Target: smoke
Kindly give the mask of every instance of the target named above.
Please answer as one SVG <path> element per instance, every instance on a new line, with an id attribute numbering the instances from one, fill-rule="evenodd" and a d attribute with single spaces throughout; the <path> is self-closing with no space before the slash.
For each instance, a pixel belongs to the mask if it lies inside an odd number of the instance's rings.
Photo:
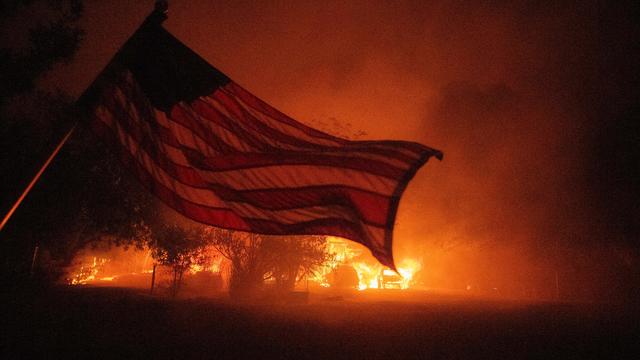
<path id="1" fill-rule="evenodd" d="M 431 267 L 435 286 L 474 281 L 551 292 L 550 277 L 560 272 L 563 283 L 583 281 L 600 282 L 594 290 L 609 279 L 597 277 L 582 259 L 597 249 L 606 259 L 602 268 L 620 262 L 637 269 L 637 256 L 625 250 L 629 242 L 610 242 L 617 250 L 603 250 L 604 238 L 624 236 L 607 232 L 602 186 L 594 183 L 594 171 L 607 172 L 608 168 L 592 168 L 604 156 L 593 150 L 602 139 L 600 131 L 604 124 L 596 106 L 611 94 L 601 89 L 602 9 L 590 2 L 500 2 L 416 1 L 231 2 L 173 1 L 166 27 L 189 46 L 249 90 L 291 116 L 309 124 L 336 120 L 366 134 L 368 139 L 398 139 L 418 141 L 444 151 L 445 161 L 426 164 L 409 186 L 402 201 L 395 232 L 397 257 L 420 256 Z M 88 4 L 87 13 L 112 14 L 117 21 L 105 16 L 87 24 L 87 42 L 74 64 L 60 71 L 58 77 L 76 76 L 73 93 L 89 82 L 110 51 L 128 35 L 147 10 L 146 5 L 123 2 L 119 5 Z M 124 7 L 137 17 L 123 18 Z M 98 54 L 104 58 L 87 65 Z M 609 80 L 609 90 L 614 88 L 615 80 Z"/>

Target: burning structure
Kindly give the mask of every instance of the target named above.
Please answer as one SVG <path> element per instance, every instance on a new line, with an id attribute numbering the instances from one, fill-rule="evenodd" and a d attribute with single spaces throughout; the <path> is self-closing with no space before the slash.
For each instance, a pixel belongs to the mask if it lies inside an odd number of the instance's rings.
<path id="1" fill-rule="evenodd" d="M 357 290 L 376 289 L 388 289 L 392 288 L 401 289 L 406 289 L 414 285 L 414 274 L 421 269 L 421 264 L 417 260 L 409 259 L 404 259 L 398 262 L 398 273 L 380 264 L 359 244 L 336 237 L 327 237 L 327 251 L 335 255 L 334 260 L 326 264 L 323 270 L 318 272 L 314 280 L 319 282 L 322 286 L 329 287 L 333 284 L 340 282 L 336 277 L 340 277 L 340 268 L 350 267 L 357 273 Z"/>
<path id="2" fill-rule="evenodd" d="M 421 262 L 411 259 L 404 259 L 398 262 L 398 273 L 379 264 L 364 247 L 356 243 L 336 237 L 325 237 L 326 261 L 297 279 L 297 287 L 316 285 L 320 288 L 351 289 L 363 290 L 372 289 L 407 289 L 415 285 L 415 275 L 421 268 Z M 65 280 L 70 285 L 119 286 L 145 288 L 152 285 L 155 268 L 156 283 L 162 288 L 173 282 L 171 278 L 172 271 L 169 266 L 158 266 L 149 249 L 129 249 L 115 248 L 107 251 L 88 250 L 79 254 L 71 267 Z M 213 247 L 206 248 L 208 262 L 192 262 L 184 273 L 185 286 L 197 282 L 194 286 L 212 287 L 211 282 L 216 282 L 215 288 L 219 290 L 228 289 L 232 264 Z M 266 272 L 265 283 L 274 282 L 273 274 Z"/>

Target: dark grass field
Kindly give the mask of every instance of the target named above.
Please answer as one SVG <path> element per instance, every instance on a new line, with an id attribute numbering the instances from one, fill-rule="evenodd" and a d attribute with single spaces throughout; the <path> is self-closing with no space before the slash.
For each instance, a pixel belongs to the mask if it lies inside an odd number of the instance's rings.
<path id="1" fill-rule="evenodd" d="M 148 296 L 139 291 L 114 288 L 77 288 L 61 287 L 37 292 L 16 290 L 2 294 L 2 359 L 25 358 L 174 358 L 235 358 L 258 359 L 282 358 L 303 359 L 370 359 L 561 358 L 583 359 L 588 358 L 640 358 L 638 311 L 631 305 L 533 303 L 482 300 L 422 293 L 368 293 L 312 296 L 308 303 L 236 304 L 223 297 L 173 300 Z"/>

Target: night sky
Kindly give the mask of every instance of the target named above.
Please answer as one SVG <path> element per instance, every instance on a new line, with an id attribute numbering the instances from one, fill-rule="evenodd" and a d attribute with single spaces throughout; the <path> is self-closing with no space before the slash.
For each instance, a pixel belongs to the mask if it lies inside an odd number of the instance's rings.
<path id="1" fill-rule="evenodd" d="M 509 272 L 520 278 L 543 268 L 576 267 L 570 260 L 610 245 L 605 263 L 625 262 L 636 270 L 639 265 L 637 235 L 640 223 L 638 204 L 639 152 L 637 62 L 637 14 L 624 5 L 589 2 L 500 2 L 418 1 L 325 1 L 307 2 L 171 1 L 166 28 L 209 62 L 265 101 L 300 121 L 340 135 L 359 135 L 359 139 L 396 139 L 417 141 L 444 151 L 444 162 L 430 161 L 411 182 L 401 202 L 395 234 L 397 256 L 420 253 L 426 265 L 445 273 L 475 266 L 478 273 Z M 150 11 L 154 2 L 88 1 L 81 24 L 87 35 L 72 63 L 58 67 L 42 83 L 47 88 L 59 87 L 77 97 Z M 593 275 L 594 282 L 607 280 Z"/>

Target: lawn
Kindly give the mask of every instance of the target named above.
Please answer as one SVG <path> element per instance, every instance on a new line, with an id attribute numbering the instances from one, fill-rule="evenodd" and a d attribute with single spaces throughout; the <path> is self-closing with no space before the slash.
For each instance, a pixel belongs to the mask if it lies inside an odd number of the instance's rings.
<path id="1" fill-rule="evenodd" d="M 223 296 L 216 298 L 171 299 L 149 296 L 139 290 L 113 288 L 60 287 L 41 291 L 14 291 L 3 293 L 2 358 L 212 358 L 370 359 L 507 358 L 638 358 L 638 311 L 630 305 L 542 303 L 472 299 L 451 295 L 447 296 L 428 293 L 393 292 L 333 294 L 312 294 L 307 303 L 236 303 Z"/>

